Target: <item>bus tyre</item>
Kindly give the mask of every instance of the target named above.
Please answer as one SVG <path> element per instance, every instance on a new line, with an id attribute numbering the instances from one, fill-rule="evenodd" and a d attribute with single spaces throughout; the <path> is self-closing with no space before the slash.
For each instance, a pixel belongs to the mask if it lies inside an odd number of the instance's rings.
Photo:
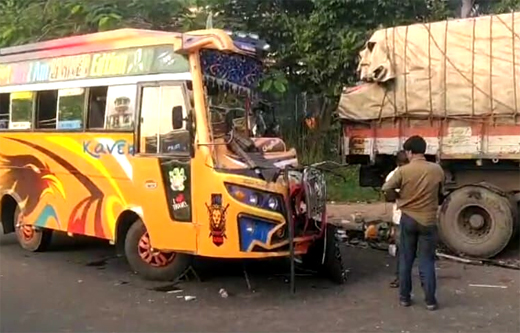
<path id="1" fill-rule="evenodd" d="M 125 242 L 125 255 L 129 264 L 133 270 L 147 280 L 166 281 L 171 281 L 181 277 L 189 266 L 191 257 L 190 255 L 174 252 L 164 252 L 156 250 L 151 247 L 150 239 L 144 223 L 139 219 L 130 227 L 126 235 Z"/>
<path id="2" fill-rule="evenodd" d="M 501 252 L 508 244 L 513 234 L 514 226 L 513 210 L 509 200 L 487 188 L 475 186 L 468 186 L 459 189 L 450 194 L 442 204 L 439 219 L 439 235 L 444 244 L 451 250 L 459 254 L 477 258 L 490 258 Z"/>
<path id="3" fill-rule="evenodd" d="M 19 243 L 22 248 L 28 251 L 35 252 L 42 252 L 47 250 L 50 245 L 52 237 L 52 230 L 48 229 L 35 227 L 31 225 L 24 225 L 20 224 L 19 220 L 20 216 L 20 210 L 17 206 L 14 216 L 16 236 Z"/>
<path id="4" fill-rule="evenodd" d="M 316 271 L 321 275 L 326 277 L 336 284 L 343 284 L 346 280 L 346 270 L 344 269 L 340 247 L 340 244 L 336 236 L 336 227 L 328 224 L 326 228 L 326 233 L 325 237 L 315 241 L 310 247 L 307 253 L 302 258 L 304 268 L 305 267 Z"/>

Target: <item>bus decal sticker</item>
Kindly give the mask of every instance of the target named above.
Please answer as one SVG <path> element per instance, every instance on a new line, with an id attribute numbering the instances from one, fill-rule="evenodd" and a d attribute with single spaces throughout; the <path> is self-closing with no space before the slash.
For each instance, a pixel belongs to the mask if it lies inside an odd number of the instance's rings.
<path id="1" fill-rule="evenodd" d="M 174 211 L 177 211 L 181 209 L 188 208 L 190 208 L 189 207 L 186 201 L 183 193 L 179 193 L 175 198 L 172 204 L 172 207 Z"/>
<path id="2" fill-rule="evenodd" d="M 211 194 L 211 203 L 209 206 L 206 202 L 205 204 L 207 208 L 209 216 L 209 220 L 210 232 L 209 237 L 211 237 L 213 242 L 216 246 L 221 246 L 226 238 L 226 216 L 229 205 L 223 206 L 222 201 L 222 194 Z"/>
<path id="3" fill-rule="evenodd" d="M 159 160 L 163 182 L 171 220 L 177 222 L 192 222 L 191 192 L 190 173 L 190 167 L 189 162 L 182 162 L 176 159 L 170 158 L 160 158 Z"/>
<path id="4" fill-rule="evenodd" d="M 175 168 L 169 172 L 169 176 L 170 186 L 173 191 L 184 191 L 185 187 L 184 183 L 186 179 L 185 172 L 184 168 L 180 167 L 176 167 L 178 168 Z"/>

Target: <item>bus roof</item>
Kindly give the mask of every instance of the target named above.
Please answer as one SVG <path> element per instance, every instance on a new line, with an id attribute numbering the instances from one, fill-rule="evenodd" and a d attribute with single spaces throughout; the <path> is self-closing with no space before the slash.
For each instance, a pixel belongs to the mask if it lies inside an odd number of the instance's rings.
<path id="1" fill-rule="evenodd" d="M 219 29 L 198 30 L 185 33 L 169 32 L 151 30 L 126 28 L 110 31 L 80 35 L 0 49 L 0 64 L 35 60 L 47 58 L 54 58 L 72 55 L 151 46 L 164 45 L 171 45 L 175 51 L 180 51 L 194 48 L 207 47 L 251 55 L 255 55 L 267 45 L 262 41 L 240 36 L 237 36 Z"/>
<path id="2" fill-rule="evenodd" d="M 90 53 L 103 51 L 145 46 L 149 46 L 163 44 L 171 44 L 175 49 L 182 45 L 182 33 L 135 29 L 120 29 L 111 31 L 74 36 L 17 46 L 0 49 L 0 63 L 17 62 L 45 58 L 51 58 L 84 53 Z"/>

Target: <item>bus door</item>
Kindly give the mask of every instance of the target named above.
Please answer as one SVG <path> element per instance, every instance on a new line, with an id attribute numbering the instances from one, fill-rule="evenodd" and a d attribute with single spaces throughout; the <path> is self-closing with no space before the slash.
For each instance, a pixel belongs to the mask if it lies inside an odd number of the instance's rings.
<path id="1" fill-rule="evenodd" d="M 187 125 L 188 112 L 191 112 L 186 87 L 183 83 L 161 83 L 154 85 L 141 85 L 141 112 L 140 117 L 138 155 L 150 163 L 146 168 L 152 174 L 161 179 L 164 189 L 163 196 L 167 207 L 159 202 L 155 202 L 152 215 L 157 219 L 161 212 L 156 211 L 161 208 L 168 211 L 168 221 L 161 223 L 161 234 L 148 230 L 155 246 L 159 247 L 183 250 L 193 249 L 196 245 L 196 236 L 193 213 L 191 177 L 192 177 L 190 161 L 191 157 L 191 137 Z M 179 235 L 174 245 L 165 239 L 170 228 L 169 239 L 172 239 L 171 234 Z M 152 171 L 156 167 L 159 174 Z M 154 159 L 157 163 L 149 162 Z M 161 222 L 150 222 L 155 224 Z M 143 181 L 147 181 L 141 177 Z"/>

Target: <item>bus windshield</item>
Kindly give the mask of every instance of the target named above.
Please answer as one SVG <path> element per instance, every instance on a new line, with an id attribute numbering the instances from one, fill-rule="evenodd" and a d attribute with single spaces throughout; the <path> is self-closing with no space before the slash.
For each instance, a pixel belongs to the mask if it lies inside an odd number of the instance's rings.
<path id="1" fill-rule="evenodd" d="M 209 111 L 209 117 L 214 139 L 222 138 L 231 128 L 245 136 L 251 136 L 251 130 L 255 127 L 251 122 L 251 98 L 263 72 L 262 62 L 258 59 L 245 55 L 233 53 L 228 53 L 212 50 L 205 50 L 201 52 L 201 60 L 208 101 Z"/>

